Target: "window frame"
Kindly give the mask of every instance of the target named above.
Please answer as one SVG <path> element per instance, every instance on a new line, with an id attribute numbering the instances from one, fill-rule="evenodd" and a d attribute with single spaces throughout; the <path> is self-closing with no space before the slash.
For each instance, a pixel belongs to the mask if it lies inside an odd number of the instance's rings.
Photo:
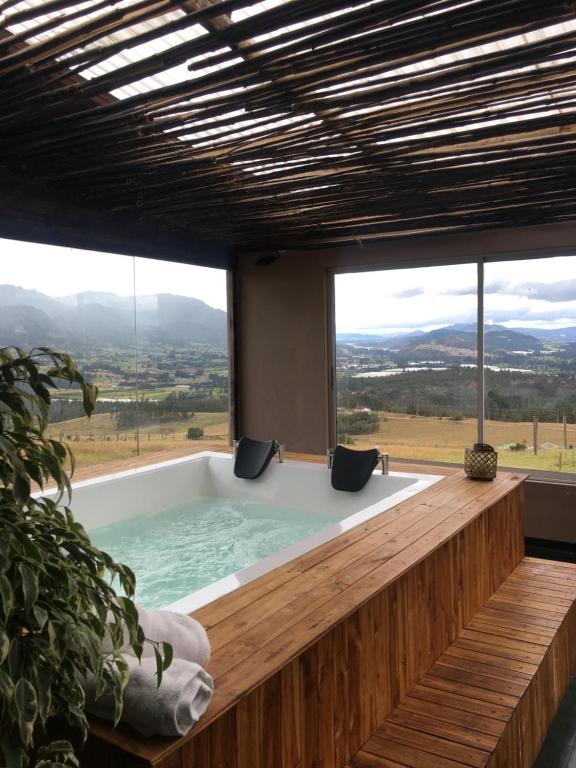
<path id="1" fill-rule="evenodd" d="M 486 264 L 499 262 L 522 261 L 560 257 L 576 257 L 576 253 L 571 253 L 571 248 L 551 248 L 505 253 L 495 253 L 488 255 L 477 255 L 455 259 L 387 260 L 379 264 L 331 267 L 327 271 L 327 283 L 329 287 L 328 316 L 328 379 L 329 383 L 328 402 L 329 417 L 328 422 L 328 446 L 334 446 L 337 432 L 336 322 L 336 302 L 335 279 L 336 275 L 364 272 L 377 272 L 406 269 L 467 264 L 477 264 L 476 294 L 477 298 L 477 368 L 478 372 L 476 389 L 477 409 L 477 428 L 478 442 L 485 442 L 485 407 L 484 304 L 484 269 Z M 559 472 L 504 465 L 498 465 L 500 470 L 520 472 L 527 475 L 529 479 L 564 484 L 576 485 L 576 473 Z M 416 465 L 426 465 L 451 468 L 462 467 L 464 462 L 450 463 L 432 460 L 398 459 L 392 458 L 395 462 Z"/>

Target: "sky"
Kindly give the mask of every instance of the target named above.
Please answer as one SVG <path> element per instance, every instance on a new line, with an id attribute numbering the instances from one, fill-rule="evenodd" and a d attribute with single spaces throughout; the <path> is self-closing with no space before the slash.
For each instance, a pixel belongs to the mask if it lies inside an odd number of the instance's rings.
<path id="1" fill-rule="evenodd" d="M 476 288 L 477 268 L 475 264 L 341 274 L 336 276 L 336 327 L 338 332 L 348 332 L 381 334 L 409 332 L 415 330 L 430 330 L 450 324 L 475 322 L 477 309 Z M 496 323 L 512 328 L 556 328 L 576 326 L 576 256 L 541 259 L 487 263 L 485 267 L 485 318 L 487 323 Z"/>
<path id="2" fill-rule="evenodd" d="M 171 293 L 198 298 L 212 306 L 226 311 L 226 271 L 142 258 L 0 239 L 0 282 L 37 290 L 54 297 L 70 295 L 88 290 L 110 292 L 126 296 L 132 296 L 135 270 L 136 295 Z M 476 264 L 456 265 L 341 274 L 336 276 L 336 326 L 338 332 L 379 333 L 397 333 L 415 330 L 430 330 L 450 324 L 476 322 Z M 485 267 L 485 314 L 487 322 L 513 327 L 559 328 L 576 325 L 576 255 L 556 258 L 487 263 Z"/>
<path id="3" fill-rule="evenodd" d="M 61 297 L 85 291 L 108 292 L 130 297 L 133 293 L 135 269 L 137 295 L 149 295 L 159 293 L 170 293 L 197 298 L 216 308 L 226 311 L 226 271 L 222 270 L 199 267 L 145 258 L 125 256 L 10 240 L 0 239 L 0 284 L 10 284 L 39 291 L 53 297 Z"/>

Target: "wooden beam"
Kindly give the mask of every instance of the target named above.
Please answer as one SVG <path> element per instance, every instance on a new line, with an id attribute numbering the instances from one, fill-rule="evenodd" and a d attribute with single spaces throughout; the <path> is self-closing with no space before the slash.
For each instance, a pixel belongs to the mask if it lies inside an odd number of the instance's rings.
<path id="1" fill-rule="evenodd" d="M 236 262 L 236 251 L 230 244 L 213 240 L 190 229 L 162 226 L 156 223 L 84 208 L 49 189 L 27 184 L 16 178 L 11 179 L 4 177 L 0 183 L 0 237 L 89 250 L 124 254 L 226 269 L 232 269 Z"/>

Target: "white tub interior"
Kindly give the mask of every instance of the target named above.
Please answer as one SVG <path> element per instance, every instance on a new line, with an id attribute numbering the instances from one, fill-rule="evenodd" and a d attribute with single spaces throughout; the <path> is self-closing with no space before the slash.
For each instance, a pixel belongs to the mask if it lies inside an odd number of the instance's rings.
<path id="1" fill-rule="evenodd" d="M 172 507 L 201 498 L 214 496 L 258 502 L 312 512 L 340 518 L 337 524 L 331 522 L 317 533 L 227 577 L 197 591 L 166 607 L 183 612 L 189 612 L 248 582 L 412 496 L 441 479 L 441 475 L 423 475 L 394 472 L 384 477 L 376 471 L 362 491 L 354 493 L 337 492 L 330 485 L 330 474 L 324 465 L 298 461 L 272 462 L 264 474 L 256 480 L 242 480 L 233 475 L 233 456 L 224 453 L 202 452 L 190 456 L 73 484 L 72 508 L 76 518 L 88 531 L 138 515 L 154 515 Z"/>

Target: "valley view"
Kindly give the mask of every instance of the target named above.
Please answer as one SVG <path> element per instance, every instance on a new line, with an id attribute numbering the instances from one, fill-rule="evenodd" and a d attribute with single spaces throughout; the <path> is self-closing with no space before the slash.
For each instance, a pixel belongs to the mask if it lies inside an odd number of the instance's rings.
<path id="1" fill-rule="evenodd" d="M 71 353 L 86 376 L 101 388 L 96 414 L 90 420 L 83 418 L 78 393 L 69 389 L 55 395 L 52 411 L 53 435 L 71 442 L 80 465 L 102 464 L 139 453 L 185 449 L 191 439 L 210 445 L 228 445 L 228 363 L 226 313 L 196 299 L 168 293 L 132 298 L 109 293 L 87 292 L 59 298 L 5 284 L 0 287 L 0 337 L 3 346 L 50 346 Z M 391 335 L 337 333 L 337 412 L 339 441 L 358 447 L 377 445 L 397 458 L 462 462 L 463 449 L 476 440 L 476 328 L 469 324 L 452 324 L 428 332 L 416 331 Z M 501 465 L 575 472 L 576 416 L 576 327 L 548 330 L 533 328 L 514 329 L 495 324 L 485 328 L 486 440 L 499 450 Z M 534 451 L 534 419 L 537 423 L 536 446 Z"/>

